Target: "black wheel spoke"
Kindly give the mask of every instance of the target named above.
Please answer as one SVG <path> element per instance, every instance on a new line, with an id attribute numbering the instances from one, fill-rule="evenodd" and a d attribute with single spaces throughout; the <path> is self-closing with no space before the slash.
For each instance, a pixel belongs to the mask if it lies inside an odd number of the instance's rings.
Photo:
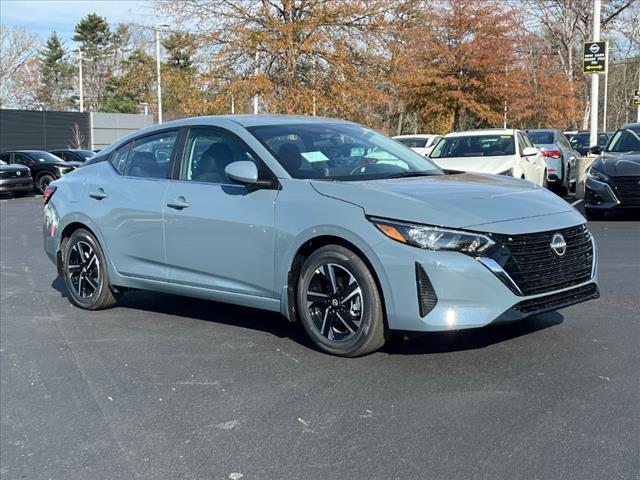
<path id="1" fill-rule="evenodd" d="M 321 330 L 321 334 L 325 337 L 329 337 L 334 317 L 329 308 L 327 308 L 324 313 L 324 315 L 322 321 Z"/>
<path id="2" fill-rule="evenodd" d="M 361 289 L 357 282 L 353 281 L 342 293 L 341 298 L 341 303 L 343 304 L 351 300 L 355 296 L 361 294 Z"/>
<path id="3" fill-rule="evenodd" d="M 86 275 L 85 274 L 84 279 L 89 286 L 93 289 L 93 291 L 97 290 L 98 286 L 96 281 L 88 275 Z"/>
<path id="4" fill-rule="evenodd" d="M 321 303 L 325 302 L 329 299 L 329 295 L 327 294 L 322 293 L 318 292 L 308 291 L 307 294 L 307 300 L 308 302 Z"/>
<path id="5" fill-rule="evenodd" d="M 336 316 L 339 320 L 341 322 L 352 332 L 353 332 L 357 331 L 358 327 L 354 321 L 352 320 L 348 314 L 341 314 L 340 312 L 336 312 Z"/>

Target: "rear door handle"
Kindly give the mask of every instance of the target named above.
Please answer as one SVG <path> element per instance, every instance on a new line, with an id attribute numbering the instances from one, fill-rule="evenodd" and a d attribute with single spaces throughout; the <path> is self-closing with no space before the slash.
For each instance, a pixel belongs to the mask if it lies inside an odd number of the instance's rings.
<path id="1" fill-rule="evenodd" d="M 179 196 L 175 201 L 167 203 L 167 207 L 172 208 L 177 210 L 181 210 L 189 207 L 190 205 L 183 196 Z"/>
<path id="2" fill-rule="evenodd" d="M 96 191 L 89 194 L 90 197 L 96 199 L 96 200 L 100 200 L 104 199 L 108 197 L 108 195 L 102 188 L 98 188 Z"/>

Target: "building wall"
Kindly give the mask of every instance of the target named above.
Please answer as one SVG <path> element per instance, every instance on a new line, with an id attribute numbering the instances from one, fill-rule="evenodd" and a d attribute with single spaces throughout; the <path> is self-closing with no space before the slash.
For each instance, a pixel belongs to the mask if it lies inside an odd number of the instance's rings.
<path id="1" fill-rule="evenodd" d="M 152 115 L 113 113 L 91 112 L 91 129 L 93 149 L 100 149 L 105 147 L 117 140 L 130 133 L 154 124 L 154 120 Z"/>
<path id="2" fill-rule="evenodd" d="M 0 109 L 0 151 L 23 149 L 49 150 L 63 148 L 77 147 L 78 140 L 83 148 L 90 147 L 91 134 L 90 129 L 90 118 L 88 113 L 43 111 L 32 111 Z"/>
<path id="3" fill-rule="evenodd" d="M 28 149 L 43 150 L 70 148 L 100 149 L 130 133 L 153 124 L 154 120 L 152 115 L 93 112 L 69 112 L 35 111 L 0 109 L 0 151 Z"/>

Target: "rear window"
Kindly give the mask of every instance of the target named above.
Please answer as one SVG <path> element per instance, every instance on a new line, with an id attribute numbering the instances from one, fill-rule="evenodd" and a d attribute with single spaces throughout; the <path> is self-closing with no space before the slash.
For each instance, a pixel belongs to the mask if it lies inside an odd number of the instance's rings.
<path id="1" fill-rule="evenodd" d="M 515 154 L 515 147 L 513 135 L 507 134 L 502 135 L 477 135 L 446 137 L 441 140 L 434 149 L 430 156 L 432 158 L 476 157 L 489 156 L 503 156 Z"/>
<path id="2" fill-rule="evenodd" d="M 535 144 L 554 144 L 554 136 L 553 132 L 545 131 L 528 131 L 527 133 L 529 137 L 533 142 Z"/>
<path id="3" fill-rule="evenodd" d="M 428 139 L 418 138 L 396 138 L 396 140 L 410 148 L 425 148 L 428 141 Z"/>

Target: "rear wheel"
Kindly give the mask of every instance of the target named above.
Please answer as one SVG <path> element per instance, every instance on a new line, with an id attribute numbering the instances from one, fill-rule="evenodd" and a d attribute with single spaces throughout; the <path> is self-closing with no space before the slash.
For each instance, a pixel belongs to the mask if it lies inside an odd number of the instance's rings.
<path id="1" fill-rule="evenodd" d="M 63 274 L 70 301 L 75 305 L 83 309 L 96 310 L 112 307 L 117 303 L 120 295 L 112 289 L 109 283 L 107 266 L 103 252 L 94 236 L 88 231 L 84 229 L 75 230 L 64 246 L 63 257 Z"/>
<path id="2" fill-rule="evenodd" d="M 331 354 L 349 357 L 361 356 L 375 351 L 385 343 L 385 334 L 384 315 L 381 298 L 375 280 L 367 266 L 357 254 L 347 248 L 337 245 L 327 245 L 312 253 L 303 264 L 299 277 L 296 292 L 297 308 L 303 325 L 308 335 L 320 349 Z"/>
<path id="3" fill-rule="evenodd" d="M 36 188 L 43 194 L 46 189 L 49 185 L 52 182 L 56 179 L 52 174 L 48 173 L 43 173 L 37 178 L 36 183 Z"/>

